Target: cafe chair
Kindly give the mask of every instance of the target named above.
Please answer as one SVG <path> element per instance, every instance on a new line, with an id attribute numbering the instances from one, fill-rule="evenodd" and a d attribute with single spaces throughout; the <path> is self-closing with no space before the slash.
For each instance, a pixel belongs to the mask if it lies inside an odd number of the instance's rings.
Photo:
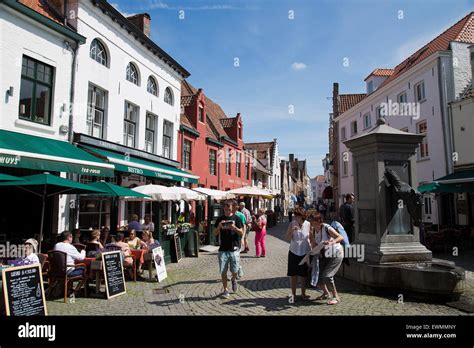
<path id="1" fill-rule="evenodd" d="M 136 267 L 138 260 L 132 255 L 130 255 L 132 259 L 133 260 L 131 265 L 129 266 L 125 266 L 125 263 L 123 266 L 125 271 L 125 269 L 127 269 L 130 277 L 135 283 L 137 279 L 137 265 Z"/>
<path id="2" fill-rule="evenodd" d="M 87 287 L 85 287 L 87 279 L 86 270 L 88 269 L 84 263 L 79 263 L 72 266 L 67 266 L 67 254 L 63 252 L 54 250 L 48 252 L 49 270 L 48 279 L 49 277 L 49 285 L 47 295 L 49 299 L 53 289 L 56 285 L 60 284 L 60 280 L 64 282 L 64 303 L 67 303 L 68 293 L 70 284 L 73 292 L 76 293 L 83 287 L 84 287 L 85 296 L 87 297 Z M 68 267 L 84 267 L 84 273 L 80 275 L 69 277 L 67 271 Z M 80 282 L 74 290 L 73 283 L 76 281 Z"/>
<path id="3" fill-rule="evenodd" d="M 43 281 L 45 281 L 47 278 L 48 280 L 49 266 L 48 255 L 43 254 L 39 253 L 37 255 L 40 261 L 40 265 L 41 265 Z"/>
<path id="4" fill-rule="evenodd" d="M 79 243 L 73 243 L 73 245 L 76 249 L 79 253 L 80 252 L 85 249 L 86 249 L 86 245 Z"/>
<path id="5" fill-rule="evenodd" d="M 91 256 L 95 256 L 96 252 L 100 249 L 100 246 L 96 243 L 94 243 L 88 242 L 85 248 L 86 255 L 89 257 Z"/>

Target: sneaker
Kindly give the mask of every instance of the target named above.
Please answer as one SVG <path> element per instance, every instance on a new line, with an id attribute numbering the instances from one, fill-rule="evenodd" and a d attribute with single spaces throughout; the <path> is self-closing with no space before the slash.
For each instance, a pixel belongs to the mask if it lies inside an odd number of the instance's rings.
<path id="1" fill-rule="evenodd" d="M 266 255 L 262 255 L 260 256 L 264 258 L 265 256 Z"/>
<path id="2" fill-rule="evenodd" d="M 234 293 L 237 292 L 238 288 L 237 282 L 238 281 L 234 280 L 232 282 L 232 289 Z"/>
<path id="3" fill-rule="evenodd" d="M 230 294 L 228 290 L 226 290 L 222 293 L 222 297 L 226 299 L 228 299 L 230 296 Z"/>

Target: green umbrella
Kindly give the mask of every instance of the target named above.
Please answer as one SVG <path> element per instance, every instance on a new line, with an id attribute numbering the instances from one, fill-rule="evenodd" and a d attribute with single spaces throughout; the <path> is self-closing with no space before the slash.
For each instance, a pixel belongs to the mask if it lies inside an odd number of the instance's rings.
<path id="1" fill-rule="evenodd" d="M 65 194 L 103 193 L 106 193 L 104 191 L 93 187 L 69 180 L 47 173 L 46 173 L 22 177 L 21 180 L 6 182 L 0 182 L 0 186 L 12 186 L 17 187 L 41 197 L 42 199 L 42 203 L 41 224 L 40 231 L 39 250 L 41 250 L 41 244 L 43 236 L 44 213 L 45 213 L 46 198 L 51 196 Z"/>
<path id="2" fill-rule="evenodd" d="M 19 177 L 9 175 L 0 173 L 0 182 L 7 181 L 20 181 L 25 180 Z"/>
<path id="3" fill-rule="evenodd" d="M 109 196 L 114 198 L 117 197 L 127 197 L 148 198 L 152 198 L 149 196 L 120 186 L 110 183 L 102 181 L 98 181 L 87 185 L 89 186 L 107 192 L 99 195 L 102 196 Z M 102 199 L 100 199 L 99 206 L 99 229 L 101 225 L 102 203 Z"/>
<path id="4" fill-rule="evenodd" d="M 98 181 L 87 185 L 97 190 L 98 189 L 105 192 L 98 195 L 102 196 L 123 197 L 127 197 L 152 198 L 149 196 L 130 189 L 126 188 L 110 183 L 102 181 Z"/>

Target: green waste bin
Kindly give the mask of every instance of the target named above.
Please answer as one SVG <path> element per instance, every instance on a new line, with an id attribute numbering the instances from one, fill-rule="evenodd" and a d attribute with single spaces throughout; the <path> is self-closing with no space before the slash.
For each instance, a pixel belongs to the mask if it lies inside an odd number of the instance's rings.
<path id="1" fill-rule="evenodd" d="M 199 239 L 198 241 L 199 236 L 197 230 L 195 229 L 190 229 L 186 234 L 186 256 L 194 257 L 198 257 L 199 243 Z"/>

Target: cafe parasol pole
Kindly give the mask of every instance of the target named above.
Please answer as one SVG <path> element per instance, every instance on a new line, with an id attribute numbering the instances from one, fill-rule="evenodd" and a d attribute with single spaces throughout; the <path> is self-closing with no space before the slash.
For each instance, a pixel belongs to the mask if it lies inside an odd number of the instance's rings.
<path id="1" fill-rule="evenodd" d="M 47 185 L 44 185 L 44 188 L 42 198 L 42 208 L 41 221 L 39 242 L 39 246 L 38 250 L 39 252 L 41 251 L 41 247 L 43 236 L 44 217 L 45 213 L 46 198 L 47 192 Z"/>

